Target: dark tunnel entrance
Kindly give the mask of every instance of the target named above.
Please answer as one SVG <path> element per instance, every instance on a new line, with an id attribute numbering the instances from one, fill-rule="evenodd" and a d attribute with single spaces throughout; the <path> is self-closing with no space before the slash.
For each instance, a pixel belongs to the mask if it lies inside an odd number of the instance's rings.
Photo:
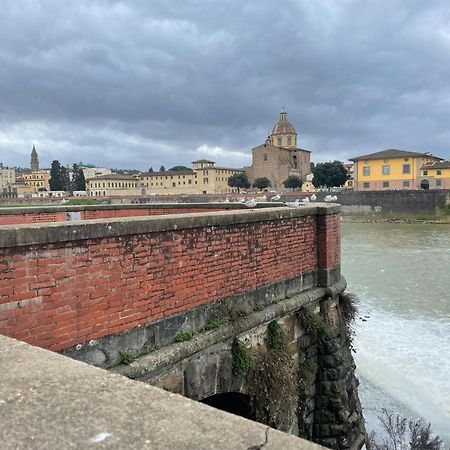
<path id="1" fill-rule="evenodd" d="M 251 415 L 251 411 L 249 397 L 245 394 L 235 392 L 227 393 L 218 394 L 205 398 L 200 402 L 216 408 L 248 419 L 252 419 Z"/>

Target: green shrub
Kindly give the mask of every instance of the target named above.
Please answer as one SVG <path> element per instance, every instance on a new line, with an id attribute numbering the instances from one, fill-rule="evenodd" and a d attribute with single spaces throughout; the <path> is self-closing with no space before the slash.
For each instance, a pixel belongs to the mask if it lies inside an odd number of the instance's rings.
<path id="1" fill-rule="evenodd" d="M 221 321 L 219 320 L 215 320 L 210 322 L 204 327 L 203 331 L 210 331 L 216 329 L 218 329 L 221 325 Z"/>
<path id="2" fill-rule="evenodd" d="M 242 376 L 246 376 L 254 366 L 254 360 L 252 351 L 243 344 L 236 339 L 232 343 L 232 370 L 233 374 Z"/>
<path id="3" fill-rule="evenodd" d="M 130 351 L 126 351 L 124 352 L 120 352 L 121 362 L 123 364 L 128 365 L 130 364 L 137 359 L 137 355 L 134 352 Z"/>
<path id="4" fill-rule="evenodd" d="M 177 333 L 175 337 L 175 342 L 183 342 L 192 339 L 194 333 L 191 331 L 181 331 Z"/>
<path id="5" fill-rule="evenodd" d="M 287 347 L 286 337 L 284 332 L 282 328 L 278 322 L 274 320 L 269 323 L 267 329 L 267 344 L 268 348 L 282 351 L 286 351 Z"/>

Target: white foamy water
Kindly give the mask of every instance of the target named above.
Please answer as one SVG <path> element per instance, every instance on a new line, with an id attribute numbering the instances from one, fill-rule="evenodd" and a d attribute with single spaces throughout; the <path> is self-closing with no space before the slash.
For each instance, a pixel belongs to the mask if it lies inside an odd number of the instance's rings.
<path id="1" fill-rule="evenodd" d="M 373 428 L 381 430 L 376 418 L 384 407 L 406 417 L 419 417 L 432 424 L 433 431 L 450 444 L 450 226 L 382 224 L 344 224 L 343 229 L 343 274 L 347 279 L 349 289 L 360 297 L 360 318 L 357 322 L 355 344 L 357 351 L 355 358 L 361 378 L 361 397 L 366 416 L 368 432 Z"/>

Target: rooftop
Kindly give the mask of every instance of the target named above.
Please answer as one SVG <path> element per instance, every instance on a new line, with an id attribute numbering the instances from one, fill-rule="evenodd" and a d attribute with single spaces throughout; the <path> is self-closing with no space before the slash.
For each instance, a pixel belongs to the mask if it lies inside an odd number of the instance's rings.
<path id="1" fill-rule="evenodd" d="M 199 159 L 201 160 L 192 161 L 192 164 L 199 163 L 210 163 L 215 164 L 215 162 L 210 160 L 204 159 Z"/>
<path id="2" fill-rule="evenodd" d="M 89 182 L 94 181 L 108 179 L 115 179 L 120 180 L 118 179 L 124 180 L 135 181 L 136 177 L 132 175 L 120 174 L 104 174 L 106 175 L 102 175 L 91 178 L 88 179 Z"/>
<path id="3" fill-rule="evenodd" d="M 422 168 L 427 169 L 449 169 L 450 167 L 450 160 L 445 161 L 435 162 L 434 162 L 422 165 Z"/>
<path id="4" fill-rule="evenodd" d="M 355 161 L 373 159 L 384 159 L 407 158 L 433 158 L 437 159 L 442 160 L 442 158 L 437 157 L 429 153 L 423 153 L 404 150 L 392 149 L 389 149 L 377 152 L 348 159 L 351 161 Z"/>
<path id="5" fill-rule="evenodd" d="M 190 169 L 188 170 L 172 171 L 152 172 L 145 172 L 140 174 L 140 177 L 164 176 L 185 175 L 192 175 L 196 173 L 192 170 Z"/>
<path id="6" fill-rule="evenodd" d="M 272 130 L 272 135 L 289 134 L 296 134 L 296 132 L 295 128 L 287 119 L 287 112 L 283 109 L 280 114 L 280 118 L 279 120 L 274 126 Z"/>

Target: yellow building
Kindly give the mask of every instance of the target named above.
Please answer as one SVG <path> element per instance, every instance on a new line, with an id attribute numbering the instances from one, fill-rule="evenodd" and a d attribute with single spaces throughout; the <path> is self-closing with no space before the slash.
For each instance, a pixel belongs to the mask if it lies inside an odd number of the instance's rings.
<path id="1" fill-rule="evenodd" d="M 231 188 L 228 184 L 229 177 L 235 174 L 245 171 L 242 169 L 219 167 L 215 167 L 215 162 L 209 160 L 204 159 L 192 162 L 193 168 L 188 170 L 156 172 L 149 172 L 140 174 L 139 191 L 139 195 L 164 194 L 221 194 L 237 192 L 237 188 Z"/>
<path id="2" fill-rule="evenodd" d="M 437 157 L 427 153 L 421 153 L 394 149 L 390 149 L 349 159 L 354 162 L 354 191 L 375 190 L 404 189 L 410 189 L 410 190 L 423 188 L 421 168 L 426 164 L 442 161 L 442 158 Z"/>
<path id="3" fill-rule="evenodd" d="M 28 172 L 22 174 L 21 179 L 27 187 L 31 188 L 26 190 L 28 192 L 36 192 L 45 190 L 49 190 L 50 170 L 43 169 L 39 170 Z"/>
<path id="4" fill-rule="evenodd" d="M 421 167 L 421 189 L 450 189 L 450 160 L 446 161 L 432 162 L 425 164 Z"/>
<path id="5" fill-rule="evenodd" d="M 138 194 L 138 187 L 139 181 L 135 176 L 116 174 L 107 174 L 86 180 L 86 190 L 88 196 L 134 196 Z"/>

